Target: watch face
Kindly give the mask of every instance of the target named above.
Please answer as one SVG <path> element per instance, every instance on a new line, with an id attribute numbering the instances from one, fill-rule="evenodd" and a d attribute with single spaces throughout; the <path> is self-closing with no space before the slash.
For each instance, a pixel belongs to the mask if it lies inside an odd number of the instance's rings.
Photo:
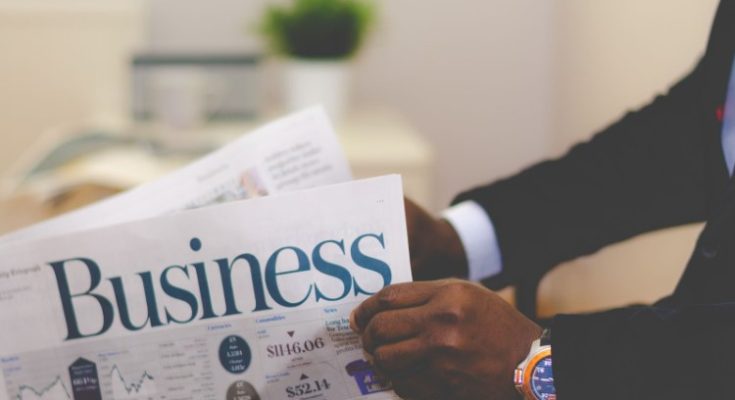
<path id="1" fill-rule="evenodd" d="M 548 356 L 537 363 L 533 371 L 531 378 L 531 388 L 537 399 L 544 400 L 555 400 L 556 398 L 554 382 L 552 371 L 552 358 Z"/>

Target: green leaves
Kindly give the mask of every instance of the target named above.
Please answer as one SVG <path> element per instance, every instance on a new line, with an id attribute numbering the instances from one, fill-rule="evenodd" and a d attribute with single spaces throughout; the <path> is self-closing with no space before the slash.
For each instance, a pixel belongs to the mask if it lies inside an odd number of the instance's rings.
<path id="1" fill-rule="evenodd" d="M 367 0 L 294 0 L 290 7 L 272 5 L 266 10 L 261 30 L 272 51 L 280 54 L 298 58 L 317 59 L 343 59 L 351 57 L 360 47 L 373 20 L 374 14 L 374 5 Z"/>

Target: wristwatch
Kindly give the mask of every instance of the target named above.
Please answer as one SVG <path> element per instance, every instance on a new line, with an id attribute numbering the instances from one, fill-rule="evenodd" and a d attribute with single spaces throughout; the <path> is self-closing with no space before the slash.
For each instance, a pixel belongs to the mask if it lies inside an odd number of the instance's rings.
<path id="1" fill-rule="evenodd" d="M 546 329 L 540 338 L 534 341 L 529 354 L 524 361 L 522 361 L 516 369 L 514 375 L 514 383 L 516 388 L 525 400 L 556 400 L 556 393 L 552 369 L 551 338 L 550 330 Z"/>

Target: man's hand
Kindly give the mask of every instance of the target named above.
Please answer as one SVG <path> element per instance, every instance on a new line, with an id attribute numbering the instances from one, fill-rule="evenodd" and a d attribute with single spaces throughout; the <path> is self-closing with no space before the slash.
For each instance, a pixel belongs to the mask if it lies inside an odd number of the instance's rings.
<path id="1" fill-rule="evenodd" d="M 399 396 L 412 399 L 488 399 L 501 400 L 518 398 L 512 383 L 514 369 L 527 355 L 534 340 L 541 336 L 541 329 L 492 292 L 479 285 L 459 280 L 407 283 L 387 287 L 366 301 L 353 312 L 351 320 L 353 330 L 361 334 L 365 351 L 372 355 L 375 366 L 390 378 Z"/>
<path id="2" fill-rule="evenodd" d="M 458 235 L 452 226 L 445 220 L 435 218 L 410 200 L 405 198 L 405 205 L 411 262 L 413 275 L 415 280 L 430 280 L 454 277 L 466 277 L 468 272 L 467 260 L 463 246 Z"/>

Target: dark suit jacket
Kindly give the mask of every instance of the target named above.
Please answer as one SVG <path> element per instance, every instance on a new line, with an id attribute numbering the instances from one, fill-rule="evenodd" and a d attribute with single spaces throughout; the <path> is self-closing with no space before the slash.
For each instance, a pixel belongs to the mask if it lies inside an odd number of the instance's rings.
<path id="1" fill-rule="evenodd" d="M 735 0 L 722 0 L 705 54 L 692 73 L 648 106 L 630 114 L 557 160 L 541 163 L 513 177 L 461 194 L 454 202 L 471 199 L 480 203 L 492 217 L 503 258 L 502 282 L 510 285 L 531 277 L 539 277 L 558 263 L 597 251 L 602 247 L 648 231 L 699 221 L 707 221 L 684 275 L 671 296 L 652 306 L 624 308 L 591 315 L 560 315 L 551 322 L 555 382 L 560 400 L 627 399 L 710 399 L 735 398 L 735 179 L 730 180 L 721 145 L 722 124 L 717 111 L 724 104 L 735 50 Z"/>

